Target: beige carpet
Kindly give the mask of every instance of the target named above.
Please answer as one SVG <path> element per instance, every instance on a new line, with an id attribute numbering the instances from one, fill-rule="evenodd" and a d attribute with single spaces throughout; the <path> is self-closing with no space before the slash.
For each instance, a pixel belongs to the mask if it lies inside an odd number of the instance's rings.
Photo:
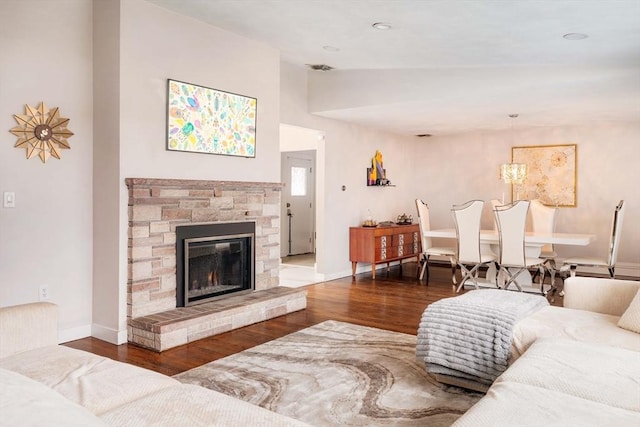
<path id="1" fill-rule="evenodd" d="M 335 321 L 328 321 L 177 375 L 174 377 L 184 383 L 197 384 L 232 396 L 316 426 L 448 426 L 476 402 L 483 395 L 452 387 L 437 385 L 426 374 L 424 368 L 415 358 L 416 336 L 392 332 Z"/>

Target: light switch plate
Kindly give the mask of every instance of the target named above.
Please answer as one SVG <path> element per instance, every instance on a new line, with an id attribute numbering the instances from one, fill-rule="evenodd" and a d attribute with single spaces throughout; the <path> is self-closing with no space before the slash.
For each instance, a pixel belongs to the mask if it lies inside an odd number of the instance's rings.
<path id="1" fill-rule="evenodd" d="M 15 208 L 15 193 L 13 192 L 4 192 L 3 195 L 3 207 L 6 208 Z"/>

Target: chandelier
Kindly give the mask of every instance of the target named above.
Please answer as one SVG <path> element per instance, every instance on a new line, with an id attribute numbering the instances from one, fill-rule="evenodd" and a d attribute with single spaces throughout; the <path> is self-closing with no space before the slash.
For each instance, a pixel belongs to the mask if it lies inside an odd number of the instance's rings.
<path id="1" fill-rule="evenodd" d="M 523 163 L 509 163 L 501 165 L 500 176 L 503 181 L 507 184 L 516 184 L 520 185 L 524 183 L 527 175 L 527 165 Z"/>

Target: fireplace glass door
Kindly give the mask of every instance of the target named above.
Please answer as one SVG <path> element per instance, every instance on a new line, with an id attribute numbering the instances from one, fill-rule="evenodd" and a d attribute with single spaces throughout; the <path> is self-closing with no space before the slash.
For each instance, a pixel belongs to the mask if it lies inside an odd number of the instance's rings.
<path id="1" fill-rule="evenodd" d="M 183 279 L 179 281 L 182 288 L 178 290 L 178 300 L 183 299 L 183 303 L 177 306 L 187 306 L 204 303 L 220 297 L 247 291 L 252 291 L 254 287 L 253 269 L 254 249 L 254 233 L 239 233 L 216 236 L 190 236 L 183 239 L 182 244 L 183 256 L 181 261 L 182 265 L 179 270 Z"/>

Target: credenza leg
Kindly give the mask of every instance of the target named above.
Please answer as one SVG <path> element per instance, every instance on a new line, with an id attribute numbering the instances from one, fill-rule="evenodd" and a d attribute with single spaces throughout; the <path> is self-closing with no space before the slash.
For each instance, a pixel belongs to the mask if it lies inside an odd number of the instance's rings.
<path id="1" fill-rule="evenodd" d="M 356 273 L 357 262 L 352 262 L 352 277 L 355 277 Z"/>
<path id="2" fill-rule="evenodd" d="M 376 273 L 376 264 L 374 263 L 372 263 L 372 279 L 375 279 Z"/>

